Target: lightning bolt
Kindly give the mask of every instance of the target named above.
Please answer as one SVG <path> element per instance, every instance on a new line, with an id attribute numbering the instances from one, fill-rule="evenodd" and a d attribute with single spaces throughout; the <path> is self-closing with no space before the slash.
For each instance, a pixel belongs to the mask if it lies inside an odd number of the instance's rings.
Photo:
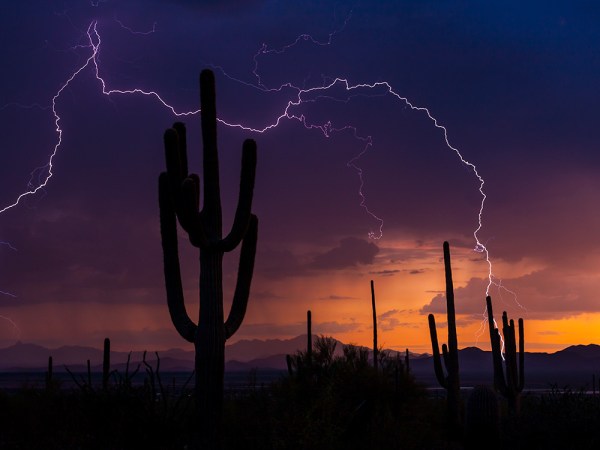
<path id="1" fill-rule="evenodd" d="M 489 295 L 490 287 L 494 286 L 513 295 L 516 302 L 516 294 L 504 287 L 501 281 L 494 276 L 490 255 L 486 246 L 481 242 L 479 234 L 483 226 L 484 209 L 487 198 L 484 188 L 485 182 L 475 164 L 465 158 L 459 150 L 450 143 L 447 130 L 431 112 L 428 108 L 414 104 L 394 90 L 390 83 L 383 81 L 372 83 L 353 83 L 345 78 L 333 78 L 319 86 L 307 88 L 288 83 L 275 87 L 268 87 L 262 80 L 259 69 L 259 59 L 270 54 L 282 54 L 302 42 L 308 41 L 315 45 L 324 46 L 331 44 L 336 34 L 343 30 L 350 19 L 350 13 L 341 27 L 330 33 L 325 41 L 320 41 L 307 34 L 302 34 L 288 44 L 274 50 L 263 44 L 253 57 L 254 66 L 252 70 L 255 82 L 251 83 L 232 77 L 220 66 L 212 66 L 232 80 L 264 92 L 279 92 L 285 89 L 294 92 L 293 98 L 287 101 L 280 114 L 271 121 L 260 127 L 253 127 L 227 121 L 222 118 L 217 119 L 222 125 L 255 133 L 265 133 L 279 126 L 283 120 L 297 120 L 307 129 L 320 131 L 327 138 L 336 133 L 350 131 L 356 139 L 363 143 L 362 150 L 347 162 L 347 166 L 356 171 L 359 181 L 358 193 L 360 200 L 360 207 L 378 223 L 377 230 L 368 232 L 371 239 L 382 239 L 384 220 L 369 209 L 364 191 L 365 179 L 363 170 L 359 164 L 362 157 L 374 147 L 371 135 L 362 135 L 355 125 L 334 125 L 330 120 L 323 123 L 311 123 L 304 114 L 294 114 L 293 109 L 305 103 L 314 102 L 320 98 L 337 99 L 328 93 L 335 88 L 341 88 L 347 95 L 346 101 L 362 92 L 382 91 L 384 95 L 392 96 L 412 110 L 426 115 L 436 129 L 441 130 L 446 145 L 475 176 L 479 184 L 478 189 L 481 199 L 477 214 L 477 226 L 472 234 L 475 242 L 474 251 L 483 255 L 487 265 L 487 280 L 486 295 Z M 155 91 L 147 91 L 139 88 L 125 89 L 109 89 L 101 74 L 98 57 L 102 43 L 97 21 L 92 21 L 86 30 L 87 44 L 79 47 L 90 49 L 90 55 L 71 74 L 52 97 L 50 107 L 53 117 L 57 139 L 45 165 L 32 170 L 27 190 L 18 195 L 14 201 L 0 209 L 1 214 L 18 205 L 25 198 L 36 194 L 45 188 L 53 176 L 53 161 L 62 144 L 63 130 L 61 126 L 61 118 L 57 110 L 57 102 L 64 91 L 82 72 L 91 69 L 100 85 L 102 93 L 107 96 L 120 95 L 140 95 L 153 97 L 176 117 L 196 115 L 200 110 L 178 111 Z M 116 23 L 133 34 L 147 35 L 156 31 L 156 21 L 151 31 L 135 31 L 115 18 Z M 92 6 L 98 6 L 101 1 L 91 2 Z M 15 296 L 12 294 L 0 291 L 4 295 Z M 28 106 L 45 108 L 36 104 Z"/>
<path id="2" fill-rule="evenodd" d="M 10 242 L 0 241 L 0 245 L 5 246 L 14 251 L 18 251 Z"/>
<path id="3" fill-rule="evenodd" d="M 115 17 L 114 20 L 124 29 L 135 35 L 140 35 L 144 36 L 152 34 L 156 32 L 156 28 L 157 22 L 155 21 L 151 30 L 147 31 L 137 31 L 123 24 L 120 20 Z"/>

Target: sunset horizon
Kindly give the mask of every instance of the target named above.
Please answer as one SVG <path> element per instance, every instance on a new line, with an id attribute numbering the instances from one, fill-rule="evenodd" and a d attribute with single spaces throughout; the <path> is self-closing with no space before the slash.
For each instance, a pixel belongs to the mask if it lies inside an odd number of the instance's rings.
<path id="1" fill-rule="evenodd" d="M 313 332 L 363 346 L 372 346 L 370 279 L 375 281 L 380 346 L 431 354 L 427 314 L 434 313 L 439 327 L 446 322 L 442 241 L 451 242 L 459 347 L 491 348 L 484 318 L 486 291 L 492 296 L 497 317 L 504 309 L 512 319 L 524 318 L 527 352 L 554 352 L 575 344 L 600 343 L 600 302 L 594 297 L 600 282 L 600 245 L 593 240 L 600 217 L 591 206 L 600 195 L 595 130 L 596 74 L 594 13 L 574 6 L 549 5 L 543 10 L 513 2 L 504 7 L 455 5 L 440 9 L 412 3 L 297 5 L 263 2 L 217 6 L 178 0 L 169 8 L 157 2 L 145 8 L 139 2 L 70 6 L 62 12 L 47 4 L 36 9 L 30 29 L 10 25 L 31 12 L 16 4 L 6 9 L 3 19 L 9 45 L 3 45 L 7 65 L 0 102 L 3 160 L 0 171 L 0 348 L 21 341 L 52 347 L 77 344 L 98 347 L 109 336 L 118 350 L 192 348 L 175 331 L 167 310 L 160 243 L 157 182 L 164 165 L 163 132 L 178 120 L 187 124 L 190 170 L 201 174 L 198 73 L 211 67 L 216 76 L 220 168 L 225 230 L 233 222 L 239 179 L 241 142 L 248 137 L 258 142 L 258 160 L 253 209 L 260 221 L 256 261 L 246 317 L 231 340 L 290 338 L 304 333 L 306 309 L 313 312 Z M 195 322 L 199 318 L 198 254 L 180 229 L 179 243 L 186 311 Z M 224 307 L 227 315 L 233 295 L 239 252 L 224 259 Z"/>

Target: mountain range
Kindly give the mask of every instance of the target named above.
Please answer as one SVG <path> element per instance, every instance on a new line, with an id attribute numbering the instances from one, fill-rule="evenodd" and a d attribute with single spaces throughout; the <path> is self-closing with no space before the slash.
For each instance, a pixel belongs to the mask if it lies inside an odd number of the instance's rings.
<path id="1" fill-rule="evenodd" d="M 555 353 L 525 352 L 526 385 L 530 388 L 546 388 L 552 385 L 561 387 L 569 386 L 575 388 L 591 386 L 593 373 L 597 375 L 600 382 L 600 346 L 594 344 L 571 346 Z M 12 346 L 0 349 L 0 371 L 5 372 L 38 371 L 46 370 L 48 357 L 53 356 L 55 371 L 61 371 L 66 366 L 73 370 L 84 370 L 89 359 L 93 371 L 102 371 L 102 350 L 90 347 L 76 346 L 66 346 L 50 349 L 34 344 L 18 342 Z M 306 347 L 306 334 L 292 339 L 250 340 L 242 340 L 230 345 L 226 346 L 226 372 L 248 372 L 254 369 L 258 371 L 286 371 L 285 355 Z M 467 347 L 459 351 L 461 385 L 491 384 L 493 380 L 492 361 L 491 353 L 475 347 Z M 190 372 L 194 367 L 194 350 L 171 349 L 159 353 L 161 372 Z M 435 378 L 431 356 L 426 354 L 410 354 L 410 368 L 417 381 L 429 386 L 437 385 Z M 111 368 L 124 371 L 129 353 L 112 351 L 111 356 Z M 142 360 L 143 352 L 131 352 L 131 366 L 135 368 Z M 147 360 L 154 365 L 157 357 L 154 353 L 147 353 Z M 337 351 L 340 352 L 344 344 L 338 341 Z M 390 351 L 393 356 L 398 352 Z"/>

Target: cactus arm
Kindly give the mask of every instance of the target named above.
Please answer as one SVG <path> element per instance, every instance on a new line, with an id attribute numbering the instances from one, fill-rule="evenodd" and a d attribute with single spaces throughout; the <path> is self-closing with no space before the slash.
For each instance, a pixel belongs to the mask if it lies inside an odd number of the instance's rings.
<path id="1" fill-rule="evenodd" d="M 252 278 L 256 251 L 258 224 L 258 220 L 256 216 L 252 214 L 250 220 L 247 231 L 242 243 L 236 286 L 231 309 L 225 324 L 225 339 L 229 339 L 237 330 L 240 326 L 245 316 Z"/>
<path id="2" fill-rule="evenodd" d="M 433 314 L 429 314 L 428 318 L 429 322 L 430 333 L 432 344 L 433 360 L 436 377 L 439 383 L 443 388 L 448 389 L 448 384 L 442 366 L 439 350 L 439 346 L 438 341 L 435 320 Z"/>
<path id="3" fill-rule="evenodd" d="M 193 246 L 200 248 L 209 248 L 209 242 L 205 232 L 201 216 L 198 210 L 199 196 L 200 190 L 199 183 L 199 179 L 197 175 L 193 174 L 184 180 L 181 185 L 181 206 L 177 214 L 179 222 L 188 233 L 189 239 Z"/>
<path id="4" fill-rule="evenodd" d="M 243 238 L 247 228 L 250 219 L 254 188 L 257 156 L 256 148 L 256 144 L 254 140 L 246 139 L 243 144 L 242 159 L 242 163 L 238 201 L 233 225 L 228 235 L 220 242 L 219 247 L 222 251 L 227 252 L 232 250 L 237 247 Z"/>
<path id="5" fill-rule="evenodd" d="M 449 354 L 447 345 L 446 344 L 442 344 L 442 357 L 447 371 L 449 371 L 449 370 L 451 366 L 451 362 Z"/>
<path id="6" fill-rule="evenodd" d="M 486 296 L 486 302 L 488 317 L 488 323 L 492 350 L 494 374 L 494 384 L 497 390 L 503 395 L 507 392 L 503 369 L 503 365 L 501 353 L 499 330 L 495 327 L 494 322 L 492 305 L 490 296 Z"/>
<path id="7" fill-rule="evenodd" d="M 185 308 L 178 253 L 178 248 L 175 211 L 169 197 L 169 181 L 167 173 L 163 172 L 159 178 L 159 191 L 160 223 L 163 253 L 165 282 L 167 294 L 167 299 L 168 307 L 172 322 L 179 333 L 186 341 L 193 342 L 197 327 L 188 316 Z"/>
<path id="8" fill-rule="evenodd" d="M 184 123 L 180 122 L 174 123 L 172 128 L 177 132 L 178 140 L 179 153 L 180 167 L 182 178 L 188 177 L 187 145 L 186 132 Z"/>
<path id="9" fill-rule="evenodd" d="M 205 221 L 207 235 L 211 241 L 219 241 L 222 237 L 222 215 L 220 195 L 219 172 L 217 145 L 217 126 L 215 84 L 214 74 L 209 70 L 203 70 L 200 75 L 200 87 L 201 121 L 203 148 L 204 199 L 202 216 Z"/>
<path id="10" fill-rule="evenodd" d="M 199 208 L 199 177 L 193 174 L 188 177 L 187 169 L 186 133 L 184 124 L 177 122 L 171 129 L 167 129 L 164 136 L 165 155 L 170 193 L 173 200 L 175 212 L 183 229 L 189 234 L 191 243 L 197 247 L 209 245 L 200 219 Z"/>
<path id="11" fill-rule="evenodd" d="M 182 170 L 180 142 L 180 137 L 177 130 L 173 128 L 170 128 L 165 131 L 163 139 L 164 139 L 165 156 L 167 173 L 169 174 L 169 178 L 173 186 L 177 186 L 185 177 Z"/>
<path id="12" fill-rule="evenodd" d="M 520 393 L 523 390 L 524 386 L 524 326 L 523 319 L 519 318 L 518 322 L 519 328 L 519 382 L 518 389 Z"/>

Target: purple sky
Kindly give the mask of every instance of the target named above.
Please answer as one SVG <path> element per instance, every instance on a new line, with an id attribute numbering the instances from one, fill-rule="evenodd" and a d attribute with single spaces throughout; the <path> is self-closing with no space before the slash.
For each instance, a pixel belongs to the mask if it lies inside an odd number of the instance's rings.
<path id="1" fill-rule="evenodd" d="M 215 69 L 219 118 L 259 130 L 275 122 L 299 92 L 328 85 L 339 76 L 353 85 L 385 82 L 414 106 L 427 108 L 448 131 L 448 139 L 483 175 L 487 197 L 479 239 L 489 248 L 495 273 L 518 297 L 522 310 L 507 291 L 490 291 L 510 314 L 528 319 L 530 348 L 551 349 L 582 341 L 599 322 L 600 241 L 596 238 L 600 217 L 596 207 L 600 192 L 597 126 L 600 89 L 599 7 L 593 2 L 504 2 L 494 5 L 477 2 L 347 2 L 83 1 L 4 2 L 0 7 L 2 66 L 0 96 L 0 210 L 45 177 L 44 167 L 57 142 L 51 100 L 65 82 L 93 54 L 85 32 L 93 21 L 102 41 L 96 61 L 108 89 L 156 91 L 179 112 L 198 109 L 198 72 L 207 66 Z M 236 338 L 290 337 L 302 333 L 305 309 L 314 309 L 315 331 L 367 344 L 369 340 L 369 279 L 376 279 L 385 344 L 427 349 L 426 312 L 444 313 L 441 242 L 449 239 L 454 250 L 462 345 L 473 344 L 485 293 L 487 264 L 473 248 L 481 199 L 477 177 L 446 144 L 443 133 L 427 115 L 387 92 L 384 86 L 347 90 L 339 83 L 330 89 L 307 92 L 288 112 L 306 120 L 285 119 L 263 135 L 224 126 L 219 127 L 222 193 L 226 226 L 231 222 L 237 193 L 242 139 L 252 136 L 259 146 L 254 212 L 260 217 L 259 244 L 251 301 L 246 319 Z M 0 291 L 0 314 L 7 319 L 0 322 L 0 345 L 9 345 L 17 339 L 51 345 L 74 343 L 98 345 L 107 334 L 122 348 L 186 346 L 170 324 L 165 303 L 158 221 L 157 176 L 164 169 L 162 134 L 177 118 L 155 98 L 138 95 L 104 95 L 90 64 L 62 91 L 55 104 L 63 133 L 48 186 L 0 215 L 0 253 Z M 197 315 L 197 252 L 180 239 L 187 298 L 193 318 Z M 199 116 L 186 116 L 192 170 L 200 173 Z M 367 149 L 353 164 L 362 169 L 366 207 L 384 222 L 382 239 L 369 239 L 368 232 L 378 232 L 379 223 L 361 207 L 359 173 L 347 163 Z M 230 298 L 238 254 L 227 259 L 226 298 Z M 327 125 L 328 133 L 304 127 Z"/>

